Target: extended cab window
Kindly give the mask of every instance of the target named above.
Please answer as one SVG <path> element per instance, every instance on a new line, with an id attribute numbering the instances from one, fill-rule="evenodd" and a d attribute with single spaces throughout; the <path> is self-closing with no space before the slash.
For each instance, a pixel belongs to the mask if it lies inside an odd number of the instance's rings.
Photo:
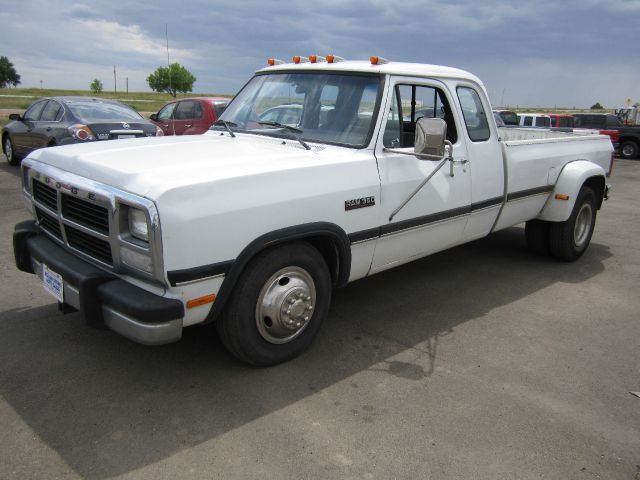
<path id="1" fill-rule="evenodd" d="M 475 142 L 488 140 L 490 137 L 490 131 L 489 126 L 481 100 L 478 94 L 474 89 L 467 87 L 458 87 L 457 91 L 467 130 L 470 139 Z"/>
<path id="2" fill-rule="evenodd" d="M 387 122 L 383 138 L 383 146 L 388 147 L 413 147 L 414 143 L 416 122 L 421 118 L 442 118 L 447 124 L 447 139 L 453 143 L 457 142 L 457 132 L 449 104 L 446 97 L 440 89 L 433 87 L 418 85 L 400 84 L 395 86 L 392 104 L 387 117 Z"/>

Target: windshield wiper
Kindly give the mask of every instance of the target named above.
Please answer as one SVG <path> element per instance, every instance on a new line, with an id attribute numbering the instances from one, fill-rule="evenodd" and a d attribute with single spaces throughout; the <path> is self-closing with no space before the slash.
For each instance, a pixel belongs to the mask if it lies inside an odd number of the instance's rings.
<path id="1" fill-rule="evenodd" d="M 303 141 L 300 135 L 303 133 L 303 130 L 287 125 L 272 121 L 262 121 L 257 123 L 261 125 L 269 126 L 282 129 L 292 134 L 292 135 L 306 150 L 310 150 L 311 148 L 307 143 Z"/>
<path id="2" fill-rule="evenodd" d="M 220 126 L 220 125 L 224 126 L 227 131 L 230 135 L 231 137 L 235 138 L 236 136 L 232 131 L 230 127 L 232 126 L 237 128 L 237 124 L 233 122 L 230 122 L 220 119 L 213 124 L 215 126 Z"/>

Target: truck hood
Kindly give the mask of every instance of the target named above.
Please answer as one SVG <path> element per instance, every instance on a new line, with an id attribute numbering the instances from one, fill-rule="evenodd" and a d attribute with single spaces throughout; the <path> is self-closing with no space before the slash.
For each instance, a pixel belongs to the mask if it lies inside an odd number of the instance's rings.
<path id="1" fill-rule="evenodd" d="M 311 144 L 311 150 L 306 150 L 295 140 L 237 133 L 234 139 L 227 134 L 213 131 L 203 135 L 147 138 L 107 141 L 47 148 L 34 151 L 29 158 L 77 175 L 138 195 L 154 197 L 164 191 L 184 185 L 191 185 L 224 179 L 313 166 L 328 162 L 333 162 L 358 150 L 323 145 Z"/>

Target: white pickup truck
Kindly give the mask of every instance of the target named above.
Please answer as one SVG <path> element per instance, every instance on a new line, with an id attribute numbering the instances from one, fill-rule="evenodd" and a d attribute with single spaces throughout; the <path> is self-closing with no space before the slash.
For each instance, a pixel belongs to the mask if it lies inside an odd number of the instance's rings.
<path id="1" fill-rule="evenodd" d="M 518 128 L 496 128 L 482 81 L 466 71 L 439 66 L 390 62 L 374 57 L 368 62 L 329 57 L 296 58 L 289 65 L 274 61 L 257 72 L 232 101 L 217 124 L 202 136 L 164 137 L 81 144 L 37 150 L 22 162 L 23 195 L 33 219 L 15 226 L 14 247 L 17 268 L 36 275 L 64 309 L 78 309 L 89 325 L 109 328 L 140 343 L 159 344 L 180 340 L 184 327 L 213 321 L 225 346 L 239 359 L 255 365 L 270 365 L 290 359 L 308 348 L 329 310 L 332 288 L 524 222 L 530 248 L 566 261 L 576 260 L 588 248 L 597 213 L 608 193 L 607 178 L 613 162 L 610 137 Z"/>

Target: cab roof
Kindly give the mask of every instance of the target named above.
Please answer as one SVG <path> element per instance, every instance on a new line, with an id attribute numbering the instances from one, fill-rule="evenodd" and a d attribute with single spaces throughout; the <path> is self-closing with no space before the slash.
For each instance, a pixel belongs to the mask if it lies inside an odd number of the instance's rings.
<path id="1" fill-rule="evenodd" d="M 480 79 L 467 71 L 455 68 L 443 66 L 417 63 L 391 62 L 375 65 L 366 61 L 349 61 L 348 60 L 331 63 L 324 62 L 312 63 L 308 62 L 302 63 L 286 63 L 270 66 L 257 70 L 256 73 L 268 73 L 282 71 L 316 71 L 320 72 L 331 71 L 346 72 L 369 73 L 376 73 L 389 75 L 410 76 L 437 78 L 444 78 L 468 80 L 481 85 L 483 84 Z"/>

